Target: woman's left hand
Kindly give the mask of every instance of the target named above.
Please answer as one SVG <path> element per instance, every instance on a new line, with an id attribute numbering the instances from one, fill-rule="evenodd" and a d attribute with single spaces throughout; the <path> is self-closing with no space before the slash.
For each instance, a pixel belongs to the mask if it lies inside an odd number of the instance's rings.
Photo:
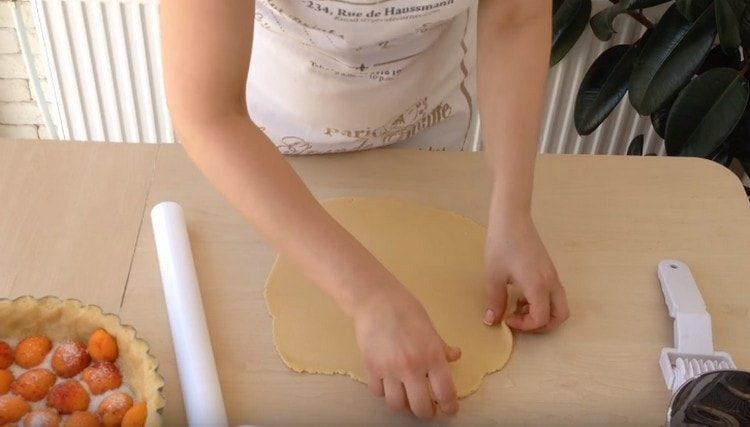
<path id="1" fill-rule="evenodd" d="M 488 307 L 483 321 L 489 325 L 495 325 L 502 321 L 506 307 L 508 295 L 507 285 L 511 282 L 522 290 L 523 296 L 517 303 L 515 312 L 505 320 L 508 326 L 514 329 L 531 332 L 546 332 L 557 327 L 569 317 L 569 311 L 565 291 L 559 280 L 554 266 L 529 214 L 515 216 L 499 214 L 494 208 L 491 212 L 486 242 L 485 261 L 488 272 Z"/>

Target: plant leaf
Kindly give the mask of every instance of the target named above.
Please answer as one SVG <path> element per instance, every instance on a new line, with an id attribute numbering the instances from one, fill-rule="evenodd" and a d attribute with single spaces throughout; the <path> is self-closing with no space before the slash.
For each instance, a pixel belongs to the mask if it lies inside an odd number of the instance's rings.
<path id="1" fill-rule="evenodd" d="M 628 9 L 631 10 L 642 9 L 647 8 L 666 3 L 672 0 L 632 0 Z"/>
<path id="2" fill-rule="evenodd" d="M 551 60 L 552 67 L 565 57 L 565 56 L 575 44 L 585 29 L 591 14 L 591 0 L 563 0 L 555 12 L 553 18 L 553 38 Z"/>
<path id="3" fill-rule="evenodd" d="M 736 52 L 741 43 L 739 21 L 734 9 L 728 0 L 715 0 L 715 9 L 717 24 L 719 38 L 721 46 L 725 53 L 730 54 Z"/>
<path id="4" fill-rule="evenodd" d="M 743 14 L 741 15 L 740 24 L 740 33 L 743 45 L 746 49 L 750 49 L 750 7 L 746 7 Z"/>
<path id="5" fill-rule="evenodd" d="M 733 68 L 739 70 L 743 66 L 739 55 L 739 51 L 735 50 L 732 54 L 729 55 L 722 50 L 721 46 L 714 46 L 709 52 L 704 61 L 695 73 L 699 75 L 704 73 L 714 68 L 725 67 Z"/>
<path id="6" fill-rule="evenodd" d="M 712 0 L 676 0 L 675 4 L 680 13 L 689 21 L 693 21 L 699 17 L 705 10 L 710 4 Z"/>
<path id="7" fill-rule="evenodd" d="M 555 12 L 556 13 L 559 8 L 564 2 L 566 0 L 553 0 L 553 16 Z"/>
<path id="8" fill-rule="evenodd" d="M 667 121 L 666 134 L 666 146 L 668 154 L 685 156 L 706 157 L 719 147 L 733 131 L 745 111 L 750 93 L 747 80 L 736 70 L 728 68 L 715 68 L 698 77 L 685 87 L 675 101 Z"/>
<path id="9" fill-rule="evenodd" d="M 733 158 L 730 149 L 729 144 L 723 143 L 712 153 L 707 156 L 707 160 L 708 159 L 727 167 L 731 165 Z"/>
<path id="10" fill-rule="evenodd" d="M 590 21 L 590 25 L 595 36 L 601 40 L 606 41 L 610 40 L 614 33 L 616 32 L 613 27 L 613 23 L 615 18 L 622 13 L 638 9 L 650 7 L 665 3 L 671 0 L 622 0 L 609 7 L 602 10 L 594 15 Z"/>
<path id="11" fill-rule="evenodd" d="M 590 21 L 590 25 L 595 36 L 602 41 L 606 41 L 610 40 L 614 33 L 613 22 L 617 16 L 627 9 L 621 5 L 628 2 L 621 2 L 602 10 L 594 15 L 593 16 Z"/>
<path id="12" fill-rule="evenodd" d="M 649 115 L 664 105 L 694 74 L 711 48 L 716 35 L 714 8 L 709 8 L 694 22 L 687 21 L 673 5 L 663 16 L 644 45 L 634 68 L 630 81 L 630 102 L 641 115 Z"/>
<path id="13" fill-rule="evenodd" d="M 644 141 L 644 135 L 642 134 L 637 136 L 632 140 L 628 146 L 626 155 L 635 155 L 639 156 L 643 155 Z"/>
<path id="14" fill-rule="evenodd" d="M 748 0 L 727 0 L 734 12 L 736 17 L 741 17 L 745 10 L 747 6 L 748 2 Z"/>
<path id="15" fill-rule="evenodd" d="M 651 114 L 650 116 L 653 128 L 656 132 L 661 138 L 665 138 L 666 132 L 666 124 L 673 102 L 671 102 L 666 104 L 658 110 Z"/>
<path id="16" fill-rule="evenodd" d="M 587 135 L 594 131 L 610 114 L 627 92 L 629 78 L 639 51 L 639 45 L 616 45 L 603 52 L 592 64 L 587 71 L 580 85 L 576 100 L 574 112 L 574 120 L 577 131 L 581 135 Z"/>
<path id="17" fill-rule="evenodd" d="M 750 165 L 750 109 L 746 109 L 745 113 L 736 127 L 729 139 L 732 155 L 734 157 L 741 163 Z"/>

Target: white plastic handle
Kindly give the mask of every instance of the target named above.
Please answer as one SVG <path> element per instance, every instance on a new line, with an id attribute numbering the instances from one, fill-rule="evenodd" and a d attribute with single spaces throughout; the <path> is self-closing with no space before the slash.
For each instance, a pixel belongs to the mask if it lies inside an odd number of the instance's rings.
<path id="1" fill-rule="evenodd" d="M 657 271 L 665 301 L 671 317 L 675 318 L 674 325 L 674 337 L 675 347 L 679 352 L 704 355 L 713 354 L 712 329 L 711 318 L 706 309 L 707 308 L 689 268 L 685 263 L 675 260 L 664 260 L 659 263 Z"/>
<path id="2" fill-rule="evenodd" d="M 688 266 L 683 262 L 675 260 L 662 260 L 658 266 L 658 275 L 668 308 L 670 316 L 675 317 L 678 312 L 683 313 L 702 313 L 706 312 L 706 306 L 695 281 Z"/>

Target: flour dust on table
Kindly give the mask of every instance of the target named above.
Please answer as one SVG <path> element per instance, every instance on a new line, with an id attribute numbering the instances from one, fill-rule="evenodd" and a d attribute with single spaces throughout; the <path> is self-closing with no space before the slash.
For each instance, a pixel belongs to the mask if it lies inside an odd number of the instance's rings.
<path id="1" fill-rule="evenodd" d="M 360 150 L 406 142 L 409 147 L 432 149 L 469 149 L 468 141 L 476 122 L 475 72 L 477 0 L 300 0 L 258 0 L 256 6 L 252 57 L 247 87 L 247 98 L 250 117 L 285 154 L 310 154 Z"/>

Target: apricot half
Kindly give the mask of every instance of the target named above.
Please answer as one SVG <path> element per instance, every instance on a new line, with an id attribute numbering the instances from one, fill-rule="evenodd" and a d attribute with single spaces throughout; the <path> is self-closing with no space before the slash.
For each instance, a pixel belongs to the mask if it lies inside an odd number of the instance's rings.
<path id="1" fill-rule="evenodd" d="M 114 362 L 118 356 L 118 346 L 115 338 L 103 329 L 98 329 L 90 336 L 87 349 L 92 358 L 97 361 Z"/>
<path id="2" fill-rule="evenodd" d="M 104 393 L 106 391 L 118 388 L 122 383 L 122 376 L 117 366 L 110 362 L 95 362 L 94 364 L 85 369 L 82 374 L 82 377 L 88 386 L 91 392 L 96 395 Z"/>
<path id="3" fill-rule="evenodd" d="M 114 392 L 106 397 L 100 404 L 97 410 L 97 414 L 101 417 L 105 426 L 120 426 L 124 417 L 127 412 L 133 405 L 133 400 L 128 394 L 120 392 Z"/>
<path id="4" fill-rule="evenodd" d="M 51 349 L 52 345 L 51 341 L 47 337 L 41 336 L 30 336 L 21 341 L 18 345 L 15 352 L 15 362 L 20 366 L 27 369 L 37 366 L 43 361 Z"/>
<path id="5" fill-rule="evenodd" d="M 0 369 L 0 395 L 7 393 L 10 389 L 11 385 L 14 380 L 14 377 L 11 371 L 7 369 Z"/>
<path id="6" fill-rule="evenodd" d="M 63 414 L 70 414 L 76 411 L 83 411 L 88 408 L 90 401 L 90 397 L 82 385 L 77 380 L 67 380 L 65 382 L 55 385 L 49 393 L 47 397 L 47 402 L 48 406 L 53 407 Z"/>
<path id="7" fill-rule="evenodd" d="M 12 383 L 11 388 L 13 392 L 23 397 L 26 401 L 30 401 L 34 402 L 43 399 L 47 394 L 56 381 L 56 377 L 53 372 L 46 369 L 37 368 L 26 371 L 22 374 Z"/>
<path id="8" fill-rule="evenodd" d="M 24 415 L 30 411 L 30 406 L 22 397 L 12 394 L 8 394 L 0 397 L 0 425 L 4 425 L 10 423 L 19 421 Z"/>
<path id="9" fill-rule="evenodd" d="M 123 427 L 144 427 L 147 417 L 147 406 L 145 402 L 141 402 L 134 405 L 126 412 L 121 425 Z"/>
<path id="10" fill-rule="evenodd" d="M 100 427 L 102 424 L 98 416 L 91 413 L 87 411 L 77 411 L 68 416 L 64 422 L 62 427 Z"/>
<path id="11" fill-rule="evenodd" d="M 7 343 L 3 341 L 0 341 L 0 369 L 5 369 L 9 367 L 13 364 L 14 358 L 14 353 L 12 347 Z"/>
<path id="12" fill-rule="evenodd" d="M 60 424 L 60 418 L 57 412 L 53 409 L 49 408 L 41 409 L 34 410 L 26 414 L 21 421 L 21 427 L 58 427 Z"/>
<path id="13" fill-rule="evenodd" d="M 91 363 L 91 357 L 87 351 L 85 344 L 79 341 L 66 341 L 59 346 L 55 351 L 52 358 L 52 368 L 60 377 L 67 378 L 73 377 L 85 369 Z"/>

